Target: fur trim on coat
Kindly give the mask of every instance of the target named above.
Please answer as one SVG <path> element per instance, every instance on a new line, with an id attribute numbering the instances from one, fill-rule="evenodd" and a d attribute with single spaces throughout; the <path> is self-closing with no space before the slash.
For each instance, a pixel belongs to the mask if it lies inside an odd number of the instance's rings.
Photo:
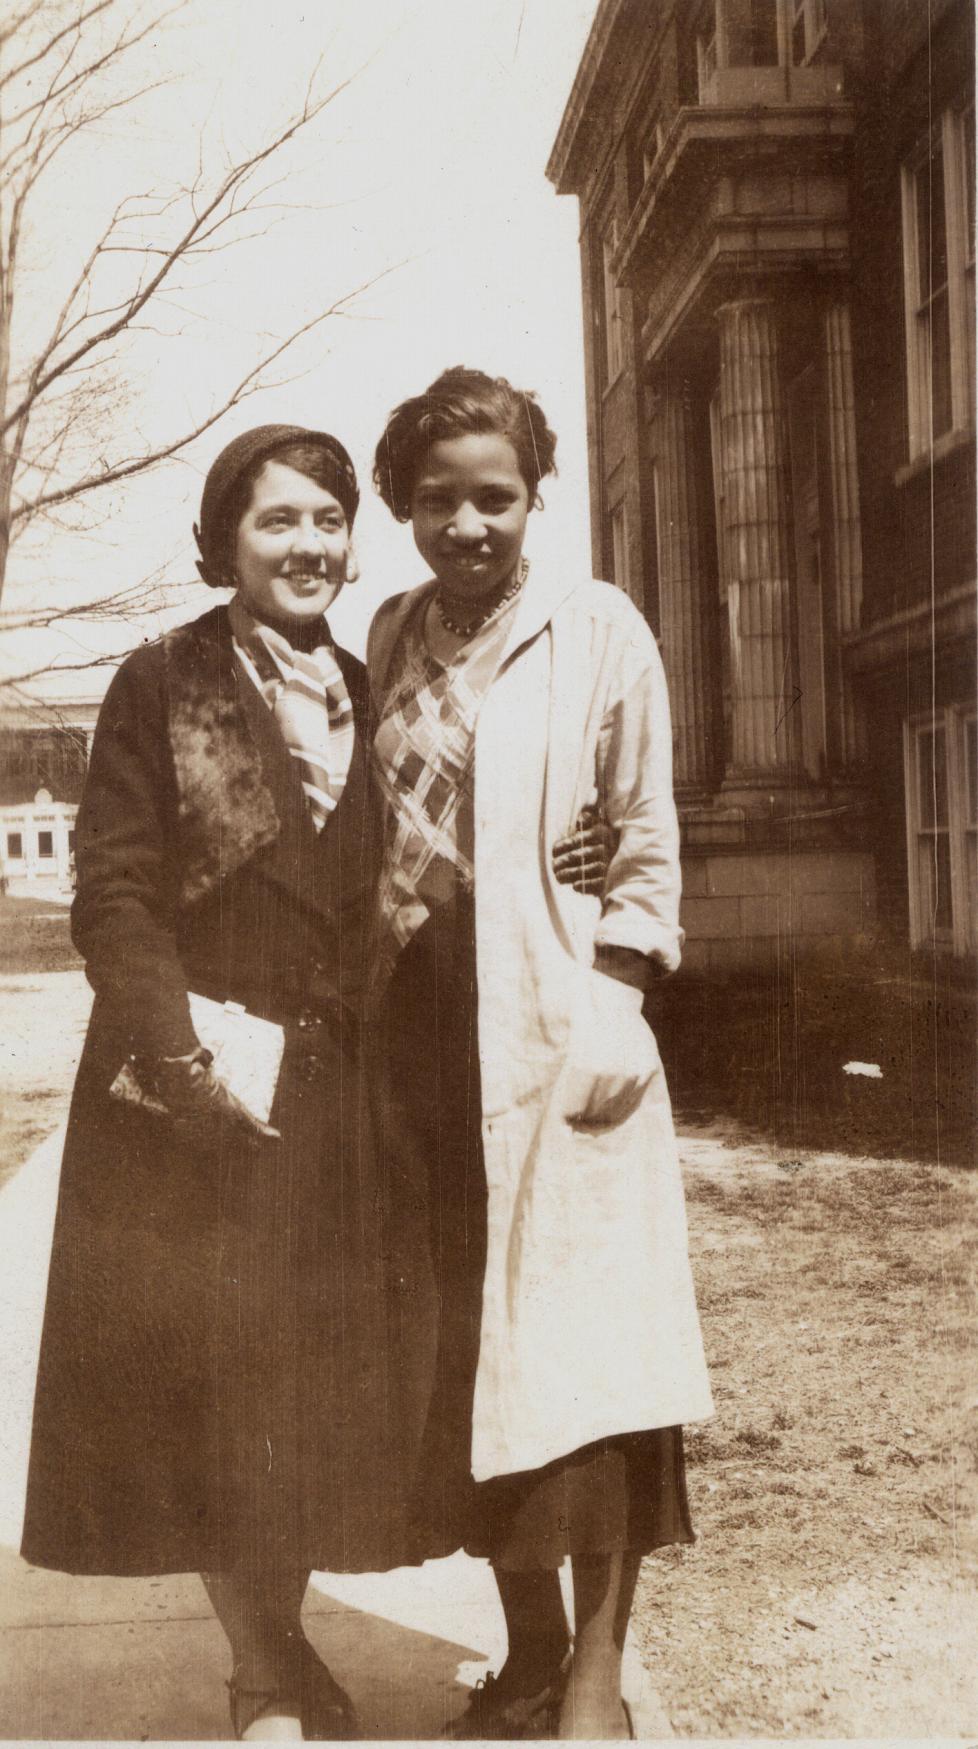
<path id="1" fill-rule="evenodd" d="M 169 702 L 169 736 L 178 790 L 181 843 L 181 903 L 186 906 L 201 898 L 278 837 L 280 824 L 274 800 L 266 784 L 259 751 L 239 707 L 238 676 L 224 607 L 167 634 L 163 639 Z"/>

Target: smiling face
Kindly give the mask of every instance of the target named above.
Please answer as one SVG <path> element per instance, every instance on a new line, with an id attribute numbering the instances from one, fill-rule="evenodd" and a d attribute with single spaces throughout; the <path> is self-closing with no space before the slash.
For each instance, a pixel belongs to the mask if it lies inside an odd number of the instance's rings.
<path id="1" fill-rule="evenodd" d="M 287 464 L 267 460 L 253 485 L 251 500 L 239 522 L 235 540 L 234 569 L 240 598 L 258 620 L 271 623 L 313 619 L 329 609 L 345 582 L 350 533 L 343 505 L 328 491 Z"/>
<path id="2" fill-rule="evenodd" d="M 413 486 L 410 509 L 415 545 L 443 588 L 453 595 L 475 601 L 492 594 L 513 575 L 521 555 L 529 507 L 529 494 L 513 444 L 499 433 L 489 432 L 463 435 L 433 443 Z"/>

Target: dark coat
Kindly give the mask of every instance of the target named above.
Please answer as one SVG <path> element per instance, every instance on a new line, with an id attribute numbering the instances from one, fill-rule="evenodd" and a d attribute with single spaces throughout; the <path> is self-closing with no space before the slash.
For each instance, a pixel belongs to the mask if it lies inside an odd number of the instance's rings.
<path id="1" fill-rule="evenodd" d="M 271 714 L 234 659 L 226 610 L 220 607 L 128 659 L 114 680 L 101 711 L 79 823 L 73 932 L 96 997 L 71 1107 L 42 1343 L 23 1551 L 29 1561 L 67 1571 L 130 1574 L 220 1568 L 249 1554 L 305 1567 L 356 1570 L 393 1566 L 402 1558 L 399 1479 L 405 1462 L 388 1408 L 388 1342 L 384 1306 L 385 1213 L 368 1116 L 360 1003 L 364 977 L 365 912 L 376 880 L 376 820 L 370 780 L 366 685 L 362 665 L 339 650 L 359 733 L 344 795 L 321 833 L 316 835 L 295 767 Z M 167 1120 L 110 1100 L 107 1089 L 129 1053 L 177 1055 L 195 1048 L 187 1003 L 188 987 L 286 1024 L 286 1052 L 272 1119 L 283 1139 L 250 1150 L 235 1136 L 209 1154 L 180 1144 Z"/>

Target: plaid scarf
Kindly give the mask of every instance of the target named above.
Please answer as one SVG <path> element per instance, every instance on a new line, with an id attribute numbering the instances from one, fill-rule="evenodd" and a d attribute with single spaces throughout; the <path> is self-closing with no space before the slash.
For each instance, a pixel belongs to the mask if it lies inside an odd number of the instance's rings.
<path id="1" fill-rule="evenodd" d="M 316 830 L 320 831 L 343 793 L 353 752 L 354 732 L 353 707 L 324 622 L 321 641 L 308 651 L 294 649 L 282 632 L 255 619 L 236 596 L 229 606 L 235 653 L 276 718 L 292 757 L 296 759 Z"/>
<path id="2" fill-rule="evenodd" d="M 427 652 L 421 615 L 415 615 L 405 628 L 390 674 L 374 744 L 374 767 L 386 808 L 384 855 L 379 889 L 377 950 L 373 984 L 378 994 L 389 978 L 398 955 L 437 907 L 448 901 L 459 887 L 471 893 L 474 880 L 474 735 L 481 702 L 495 674 L 509 631 L 511 610 L 473 637 L 450 665 L 443 666 Z"/>

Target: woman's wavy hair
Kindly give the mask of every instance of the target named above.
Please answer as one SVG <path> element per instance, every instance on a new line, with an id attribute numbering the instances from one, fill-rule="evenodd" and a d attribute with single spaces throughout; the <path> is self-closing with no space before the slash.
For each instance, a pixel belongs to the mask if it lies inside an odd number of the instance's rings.
<path id="1" fill-rule="evenodd" d="M 508 438 L 516 452 L 531 504 L 536 501 L 541 479 L 556 471 L 555 457 L 556 439 L 533 392 L 515 389 L 506 378 L 459 366 L 444 371 L 422 394 L 404 401 L 392 412 L 376 450 L 373 472 L 374 487 L 399 522 L 410 521 L 410 505 L 415 481 L 433 443 L 471 434 L 493 433 Z"/>

